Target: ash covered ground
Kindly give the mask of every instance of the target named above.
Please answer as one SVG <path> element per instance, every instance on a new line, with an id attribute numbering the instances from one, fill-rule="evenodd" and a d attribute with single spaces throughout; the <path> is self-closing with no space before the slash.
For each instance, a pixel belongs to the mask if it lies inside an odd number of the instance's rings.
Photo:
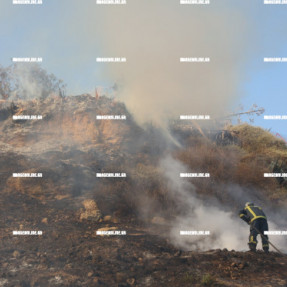
<path id="1" fill-rule="evenodd" d="M 248 226 L 244 226 L 246 232 L 243 244 L 246 248 L 237 249 L 206 243 L 203 249 L 200 241 L 204 238 L 199 237 L 189 245 L 176 240 L 171 234 L 172 226 L 184 217 L 193 228 L 193 221 L 182 202 L 186 195 L 169 192 L 169 185 L 161 170 L 161 159 L 170 153 L 180 161 L 190 167 L 188 160 L 197 166 L 211 165 L 210 173 L 217 174 L 215 180 L 208 180 L 203 184 L 198 178 L 188 185 L 197 196 L 191 199 L 210 204 L 215 198 L 218 211 L 223 205 L 225 212 L 234 212 L 235 216 L 242 202 L 228 192 L 231 186 L 241 186 L 242 198 L 252 189 L 252 198 L 266 202 L 270 212 L 275 208 L 281 212 L 286 206 L 286 186 L 272 179 L 263 183 L 255 180 L 258 176 L 249 172 L 248 167 L 252 162 L 260 163 L 259 172 L 268 170 L 273 159 L 279 156 L 282 161 L 286 160 L 285 145 L 275 139 L 269 150 L 247 150 L 252 146 L 243 139 L 249 128 L 243 127 L 243 137 L 226 144 L 226 138 L 222 147 L 218 142 L 209 141 L 196 131 L 187 132 L 174 129 L 174 136 L 181 142 L 180 146 L 169 143 L 164 133 L 152 125 L 144 128 L 137 125 L 123 104 L 103 96 L 97 99 L 89 95 L 72 97 L 49 97 L 44 100 L 22 101 L 2 105 L 0 116 L 1 141 L 0 174 L 1 187 L 0 208 L 1 213 L 0 222 L 0 286 L 287 286 L 287 256 L 272 251 L 268 254 L 247 252 Z M 127 178 L 96 178 L 96 172 L 126 172 Z M 12 115 L 43 115 L 43 120 L 12 120 Z M 95 115 L 111 115 L 127 115 L 127 120 L 97 120 Z M 43 178 L 13 178 L 12 173 L 43 173 Z M 14 236 L 13 231 L 43 231 L 42 236 Z M 127 235 L 99 236 L 96 231 L 125 230 Z M 276 151 L 272 150 L 273 145 L 277 147 Z"/>

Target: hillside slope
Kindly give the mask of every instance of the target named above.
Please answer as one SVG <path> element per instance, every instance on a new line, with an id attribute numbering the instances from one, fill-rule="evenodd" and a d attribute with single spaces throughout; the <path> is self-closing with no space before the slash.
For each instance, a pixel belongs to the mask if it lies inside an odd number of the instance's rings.
<path id="1" fill-rule="evenodd" d="M 164 132 L 155 126 L 139 127 L 123 104 L 106 97 L 94 98 L 90 94 L 65 98 L 51 98 L 26 102 L 4 103 L 0 112 L 0 178 L 1 186 L 0 209 L 0 286 L 202 286 L 287 286 L 287 256 L 272 252 L 268 255 L 259 252 L 254 254 L 224 250 L 188 251 L 176 246 L 170 237 L 170 226 L 181 211 L 178 199 L 169 192 L 170 184 L 166 178 L 160 162 L 168 153 L 192 171 L 209 171 L 213 177 L 203 182 L 196 178 L 191 181 L 197 196 L 203 200 L 214 198 L 229 211 L 237 212 L 244 199 L 237 199 L 229 190 L 238 187 L 247 192 L 252 192 L 254 198 L 262 201 L 269 208 L 286 208 L 286 186 L 275 179 L 262 179 L 262 173 L 272 171 L 271 163 L 278 160 L 286 161 L 286 146 L 259 129 L 249 126 L 234 126 L 229 129 L 236 130 L 239 141 L 238 145 L 221 146 L 198 135 L 184 138 L 185 145 L 177 146 L 169 144 Z M 127 236 L 100 236 L 95 232 L 99 230 L 126 230 Z M 12 115 L 43 115 L 43 120 L 12 120 Z M 97 120 L 96 115 L 127 115 L 127 120 Z M 96 173 L 127 173 L 127 178 L 97 178 Z M 13 231 L 44 231 L 42 236 L 13 236 Z M 14 178 L 12 173 L 42 173 L 42 178 Z"/>

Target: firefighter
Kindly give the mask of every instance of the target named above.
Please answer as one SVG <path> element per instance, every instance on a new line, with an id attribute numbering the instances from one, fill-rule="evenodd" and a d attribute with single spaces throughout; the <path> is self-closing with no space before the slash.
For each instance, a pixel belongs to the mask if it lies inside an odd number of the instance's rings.
<path id="1" fill-rule="evenodd" d="M 264 231 L 268 231 L 268 225 L 266 216 L 262 209 L 262 208 L 259 207 L 250 202 L 247 202 L 244 209 L 239 212 L 239 217 L 250 225 L 250 230 L 249 243 L 248 243 L 250 250 L 254 252 L 256 251 L 257 241 L 257 236 L 259 232 L 263 234 L 264 236 L 261 235 L 262 245 L 264 252 L 268 253 L 269 249 L 268 236 L 264 235 Z"/>

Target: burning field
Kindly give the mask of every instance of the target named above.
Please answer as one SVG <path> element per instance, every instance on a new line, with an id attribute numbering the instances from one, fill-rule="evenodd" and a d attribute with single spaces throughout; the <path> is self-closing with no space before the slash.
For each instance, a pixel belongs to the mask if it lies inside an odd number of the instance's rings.
<path id="1" fill-rule="evenodd" d="M 239 219 L 238 212 L 248 200 L 263 207 L 268 217 L 270 230 L 286 229 L 287 190 L 285 181 L 263 177 L 263 173 L 280 169 L 286 173 L 287 149 L 284 143 L 266 131 L 247 125 L 229 126 L 224 130 L 212 133 L 207 128 L 199 129 L 192 125 L 188 130 L 172 124 L 166 129 L 151 124 L 139 126 L 124 104 L 105 96 L 95 97 L 88 94 L 70 97 L 51 96 L 44 99 L 3 102 L 0 112 L 1 154 L 0 174 L 1 188 L 0 208 L 1 212 L 0 223 L 0 286 L 213 286 L 287 286 L 287 270 L 286 241 L 279 236 L 269 238 L 282 254 L 271 248 L 269 255 L 260 251 L 261 243 L 256 254 L 248 251 L 248 227 Z M 180 178 L 179 173 L 210 173 L 208 178 Z M 126 115 L 126 120 L 99 120 L 98 115 Z M 205 235 L 183 236 L 181 230 L 202 230 L 210 232 Z M 41 115 L 41 119 L 33 120 L 12 117 L 25 115 Z M 120 177 L 101 177 L 97 175 L 109 173 L 125 175 Z M 25 235 L 25 231 L 36 231 L 35 235 Z M 23 174 L 36 175 L 42 176 L 23 176 Z"/>

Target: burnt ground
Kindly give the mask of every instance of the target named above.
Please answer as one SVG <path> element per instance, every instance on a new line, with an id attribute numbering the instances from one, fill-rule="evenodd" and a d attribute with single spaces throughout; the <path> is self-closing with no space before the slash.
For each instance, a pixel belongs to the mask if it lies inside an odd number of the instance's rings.
<path id="1" fill-rule="evenodd" d="M 169 203 L 165 190 L 165 186 L 157 175 L 150 176 L 155 171 L 155 159 L 165 147 L 160 137 L 148 137 L 132 120 L 125 122 L 96 122 L 95 114 L 129 114 L 122 105 L 103 97 L 98 100 L 90 96 L 79 96 L 56 101 L 50 99 L 25 103 L 17 103 L 18 114 L 43 115 L 43 120 L 34 122 L 24 121 L 16 122 L 11 119 L 12 114 L 6 114 L 6 109 L 2 110 L 5 116 L 0 123 L 0 287 L 73 286 L 248 286 L 287 286 L 287 256 L 271 252 L 267 255 L 260 252 L 254 254 L 224 250 L 196 251 L 190 252 L 178 250 L 168 240 L 167 228 L 148 219 L 145 223 L 138 221 L 135 199 L 145 199 L 142 194 L 147 193 L 151 203 L 155 201 Z M 132 177 L 122 180 L 96 179 L 96 172 L 126 171 Z M 125 230 L 128 235 L 100 236 L 95 233 L 99 228 Z M 13 172 L 43 173 L 43 178 L 12 178 Z M 42 236 L 15 236 L 12 231 L 44 231 Z M 96 201 L 91 210 L 81 211 L 87 199 Z M 100 213 L 104 220 L 98 219 Z"/>
<path id="2" fill-rule="evenodd" d="M 247 252 L 239 252 L 223 250 L 212 250 L 204 252 L 191 252 L 181 251 L 171 245 L 157 226 L 148 226 L 128 220 L 116 223 L 107 221 L 95 222 L 88 220 L 79 221 L 72 210 L 42 204 L 37 200 L 24 195 L 10 193 L 2 196 L 1 201 L 0 286 L 123 286 L 287 286 L 287 256 L 272 252 L 267 255 L 259 251 L 255 254 Z M 104 227 L 114 227 L 118 230 L 126 230 L 128 235 L 101 236 L 96 234 L 96 230 Z M 43 236 L 13 236 L 12 230 L 43 230 Z"/>

